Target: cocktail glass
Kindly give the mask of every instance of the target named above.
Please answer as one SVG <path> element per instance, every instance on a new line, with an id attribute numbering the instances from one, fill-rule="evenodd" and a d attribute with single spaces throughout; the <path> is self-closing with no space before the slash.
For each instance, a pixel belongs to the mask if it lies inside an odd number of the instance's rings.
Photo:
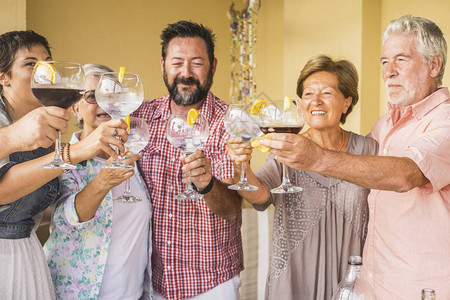
<path id="1" fill-rule="evenodd" d="M 142 104 L 144 97 L 144 92 L 142 82 L 137 74 L 113 72 L 107 72 L 102 75 L 97 86 L 95 93 L 98 105 L 113 118 L 120 118 L 124 119 L 138 108 Z M 133 167 L 122 163 L 121 159 L 115 159 L 111 164 L 102 166 L 105 168 L 127 168 L 132 169 Z"/>
<path id="2" fill-rule="evenodd" d="M 166 129 L 166 134 L 170 143 L 182 153 L 184 157 L 187 157 L 193 153 L 205 143 L 209 134 L 209 126 L 205 117 L 201 114 L 199 114 L 195 122 L 192 126 L 189 126 L 187 119 L 187 114 L 172 114 L 169 118 Z M 189 177 L 188 176 L 185 191 L 182 193 L 177 195 L 175 198 L 179 200 L 200 199 L 203 197 L 193 190 Z"/>
<path id="3" fill-rule="evenodd" d="M 259 128 L 258 122 L 254 119 L 250 113 L 250 105 L 244 104 L 230 104 L 225 115 L 224 120 L 224 124 L 227 131 L 231 136 L 235 136 L 243 138 L 243 142 L 250 142 L 251 138 L 255 138 L 261 134 L 261 130 Z M 254 191 L 258 189 L 257 187 L 252 185 L 248 183 L 245 170 L 246 166 L 246 162 L 242 162 L 242 168 L 240 181 L 238 183 L 228 186 L 229 189 L 235 190 Z"/>
<path id="4" fill-rule="evenodd" d="M 305 122 L 303 113 L 300 106 L 292 104 L 287 107 L 284 100 L 277 100 L 273 101 L 270 101 L 260 106 L 258 117 L 259 115 L 259 125 L 261 130 L 264 134 L 273 133 L 281 133 L 298 134 L 302 129 Z M 292 184 L 289 178 L 288 169 L 286 165 L 282 164 L 283 171 L 282 184 L 278 187 L 271 190 L 271 192 L 276 194 L 293 193 L 299 192 L 303 190 L 301 187 L 295 186 Z"/>
<path id="5" fill-rule="evenodd" d="M 38 61 L 34 68 L 31 79 L 31 86 L 32 92 L 39 102 L 45 106 L 55 106 L 67 109 L 73 104 L 81 99 L 85 83 L 85 77 L 81 65 L 77 63 L 50 61 Z M 45 165 L 39 166 L 39 168 L 50 169 L 76 169 L 76 166 L 64 162 L 61 156 L 61 132 L 58 131 L 58 137 L 56 141 L 54 157 L 51 163 Z"/>

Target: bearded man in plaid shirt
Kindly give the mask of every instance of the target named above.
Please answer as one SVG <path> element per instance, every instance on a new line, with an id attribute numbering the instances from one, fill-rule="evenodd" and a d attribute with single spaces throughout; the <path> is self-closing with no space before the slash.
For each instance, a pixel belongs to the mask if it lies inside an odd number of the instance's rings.
<path id="1" fill-rule="evenodd" d="M 150 129 L 150 140 L 143 152 L 139 164 L 150 192 L 153 205 L 153 254 L 152 258 L 154 299 L 239 299 L 240 273 L 243 268 L 243 257 L 241 237 L 241 199 L 236 192 L 226 187 L 233 182 L 233 167 L 226 151 L 226 141 L 228 137 L 224 125 L 224 116 L 228 105 L 213 95 L 210 90 L 218 61 L 214 56 L 214 35 L 211 30 L 199 24 L 186 21 L 169 24 L 161 33 L 162 47 L 161 67 L 164 80 L 169 92 L 167 96 L 146 102 L 132 115 L 146 119 Z M 197 109 L 208 121 L 211 133 L 203 147 L 184 159 L 179 151 L 168 142 L 165 131 L 168 119 L 171 114 L 187 113 L 192 108 Z M 203 197 L 198 200 L 176 200 L 175 196 L 184 191 L 183 174 L 189 176 L 196 189 Z"/>

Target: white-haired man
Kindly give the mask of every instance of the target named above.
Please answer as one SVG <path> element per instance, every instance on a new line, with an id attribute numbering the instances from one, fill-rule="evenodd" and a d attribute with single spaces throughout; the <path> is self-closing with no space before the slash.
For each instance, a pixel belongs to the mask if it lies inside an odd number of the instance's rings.
<path id="1" fill-rule="evenodd" d="M 433 288 L 440 299 L 450 299 L 450 108 L 450 94 L 447 88 L 441 88 L 446 59 L 447 45 L 440 28 L 432 21 L 419 17 L 405 16 L 390 22 L 386 29 L 383 38 L 382 70 L 389 100 L 387 114 L 381 117 L 371 132 L 371 136 L 379 143 L 379 156 L 356 156 L 324 149 L 300 136 L 272 134 L 273 140 L 263 140 L 261 144 L 271 147 L 271 151 L 279 161 L 297 169 L 310 170 L 352 182 L 372 189 L 368 199 L 370 213 L 367 239 L 364 247 L 363 260 L 370 274 L 377 299 L 418 299 L 422 288 Z"/>

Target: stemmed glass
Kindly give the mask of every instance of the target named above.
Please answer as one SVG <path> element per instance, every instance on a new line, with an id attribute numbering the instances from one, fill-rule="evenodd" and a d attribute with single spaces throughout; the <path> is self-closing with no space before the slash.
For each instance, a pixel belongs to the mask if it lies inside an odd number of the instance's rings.
<path id="1" fill-rule="evenodd" d="M 128 139 L 124 146 L 128 149 L 129 155 L 133 155 L 138 153 L 145 148 L 148 143 L 150 137 L 148 125 L 144 119 L 140 118 L 130 117 L 130 128 L 128 132 Z M 130 186 L 130 178 L 128 178 L 125 183 L 125 189 L 124 194 L 113 199 L 114 200 L 127 203 L 133 203 L 138 202 L 143 200 L 139 197 L 131 195 Z"/>
<path id="2" fill-rule="evenodd" d="M 142 82 L 137 74 L 113 72 L 107 72 L 102 75 L 97 86 L 95 93 L 98 105 L 113 118 L 120 118 L 124 119 L 138 108 L 142 104 L 144 97 L 144 92 Z M 111 164 L 102 166 L 102 168 L 124 168 L 133 169 L 133 167 L 128 165 L 123 164 L 121 160 L 115 159 Z"/>
<path id="3" fill-rule="evenodd" d="M 207 140 L 209 133 L 209 126 L 205 117 L 201 114 L 199 114 L 195 122 L 192 126 L 189 126 L 187 119 L 188 115 L 186 114 L 172 114 L 169 118 L 166 129 L 166 134 L 169 142 L 182 153 L 184 157 L 187 157 L 201 147 Z M 187 179 L 186 187 L 184 192 L 174 197 L 179 200 L 200 199 L 203 197 L 193 190 L 189 177 Z"/>
<path id="4" fill-rule="evenodd" d="M 250 142 L 251 139 L 256 137 L 261 134 L 258 123 L 250 114 L 250 105 L 246 104 L 230 104 L 226 112 L 224 119 L 224 124 L 227 131 L 231 136 L 236 136 L 242 138 L 243 142 Z M 246 162 L 243 162 L 242 165 L 241 177 L 239 182 L 233 185 L 228 186 L 229 189 L 236 190 L 254 191 L 258 189 L 257 187 L 252 185 L 248 183 L 245 170 L 246 166 Z"/>
<path id="5" fill-rule="evenodd" d="M 85 77 L 81 65 L 77 63 L 49 61 L 38 61 L 34 68 L 31 79 L 31 86 L 32 92 L 39 102 L 45 106 L 55 106 L 67 109 L 81 98 L 85 83 Z M 39 168 L 50 169 L 76 169 L 76 167 L 63 161 L 61 154 L 61 134 L 58 130 L 58 137 L 56 141 L 54 157 L 51 163 L 39 166 Z"/>
<path id="6" fill-rule="evenodd" d="M 300 105 L 291 104 L 287 108 L 284 100 L 276 100 L 265 103 L 260 107 L 258 117 L 259 115 L 259 125 L 262 132 L 266 134 L 271 133 L 287 133 L 298 134 L 302 129 L 305 122 L 303 112 Z M 289 193 L 295 193 L 303 190 L 301 187 L 295 186 L 291 183 L 288 174 L 288 169 L 286 165 L 282 164 L 283 172 L 282 184 L 278 187 L 271 190 L 272 193 L 280 194 Z"/>

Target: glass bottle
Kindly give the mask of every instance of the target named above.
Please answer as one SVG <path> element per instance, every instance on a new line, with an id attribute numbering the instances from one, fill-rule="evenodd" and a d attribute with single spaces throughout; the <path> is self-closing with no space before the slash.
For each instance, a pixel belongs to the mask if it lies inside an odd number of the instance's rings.
<path id="1" fill-rule="evenodd" d="M 349 259 L 347 272 L 343 280 L 339 284 L 337 288 L 333 293 L 332 300 L 375 300 L 376 298 L 372 288 L 362 275 L 362 258 L 359 256 L 351 256 Z"/>
<path id="2" fill-rule="evenodd" d="M 422 300 L 434 300 L 436 299 L 435 290 L 430 288 L 425 288 L 423 289 L 422 290 Z"/>

